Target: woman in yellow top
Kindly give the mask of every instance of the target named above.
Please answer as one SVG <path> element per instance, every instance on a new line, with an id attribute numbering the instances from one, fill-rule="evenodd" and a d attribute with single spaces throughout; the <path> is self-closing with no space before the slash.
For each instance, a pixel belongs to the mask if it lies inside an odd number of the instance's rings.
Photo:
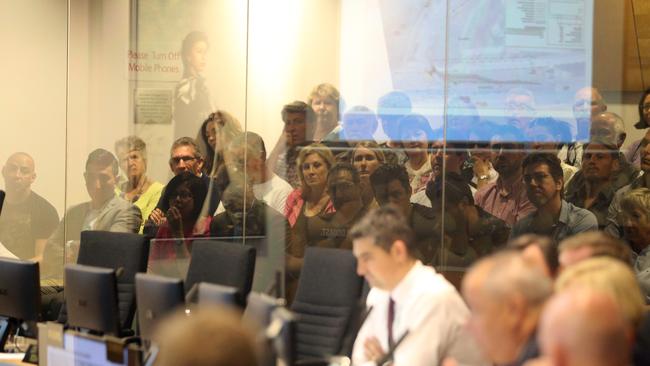
<path id="1" fill-rule="evenodd" d="M 119 140 L 115 144 L 115 151 L 118 158 L 121 169 L 126 174 L 127 180 L 119 186 L 121 197 L 137 206 L 141 211 L 143 218 L 147 218 L 156 206 L 160 198 L 164 185 L 159 182 L 152 181 L 146 174 L 147 164 L 147 154 L 145 142 L 140 138 L 136 136 L 129 136 Z M 139 232 L 142 233 L 143 227 L 141 226 Z"/>

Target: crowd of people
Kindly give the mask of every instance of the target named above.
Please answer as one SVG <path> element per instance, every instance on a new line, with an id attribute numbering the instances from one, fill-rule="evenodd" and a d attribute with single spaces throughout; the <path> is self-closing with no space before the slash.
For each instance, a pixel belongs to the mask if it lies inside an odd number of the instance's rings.
<path id="1" fill-rule="evenodd" d="M 445 129 L 434 129 L 428 117 L 414 113 L 408 95 L 395 90 L 379 99 L 375 112 L 367 106 L 354 106 L 345 110 L 338 90 L 330 84 L 319 84 L 304 101 L 288 103 L 278 112 L 284 124 L 283 133 L 269 151 L 262 136 L 244 129 L 236 117 L 221 109 L 207 115 L 194 137 L 179 135 L 170 148 L 169 167 L 174 177 L 164 185 L 147 177 L 147 143 L 135 135 L 118 140 L 113 152 L 96 148 L 86 159 L 84 178 L 90 201 L 67 209 L 61 222 L 54 207 L 30 188 L 36 177 L 34 160 L 23 151 L 9 156 L 2 170 L 7 196 L 0 220 L 0 243 L 17 257 L 41 261 L 44 276 L 61 276 L 67 245 L 84 230 L 138 232 L 152 239 L 182 239 L 190 250 L 193 237 L 273 236 L 286 255 L 284 270 L 286 297 L 291 302 L 307 246 L 352 249 L 359 260 L 359 273 L 382 292 L 369 294 L 369 304 L 392 291 L 411 270 L 418 272 L 411 285 L 423 291 L 427 300 L 405 313 L 402 326 L 425 327 L 428 322 L 448 322 L 448 328 L 421 332 L 421 341 L 440 342 L 440 348 L 422 359 L 459 358 L 460 364 L 481 364 L 481 356 L 472 352 L 457 325 L 468 318 L 478 346 L 492 363 L 518 364 L 540 353 L 537 340 L 548 357 L 566 357 L 601 362 L 623 356 L 627 348 L 602 350 L 598 347 L 612 337 L 632 350 L 635 342 L 626 342 L 629 330 L 639 331 L 645 314 L 628 314 L 650 299 L 650 89 L 640 97 L 638 129 L 645 129 L 645 136 L 622 151 L 627 136 L 624 119 L 609 110 L 597 88 L 584 88 L 576 92 L 573 108 L 578 133 L 573 137 L 569 123 L 553 117 L 530 118 L 517 114 L 503 123 L 481 119 L 467 100 L 454 101 L 464 105 L 464 114 L 448 114 Z M 384 283 L 362 267 L 379 242 L 382 255 L 396 256 L 387 269 L 396 278 Z M 360 363 L 377 358 L 390 344 L 377 339 L 355 346 L 355 359 Z M 470 267 L 462 282 L 462 296 L 435 272 Z M 507 99 L 516 107 L 531 103 L 532 94 L 516 89 Z M 430 317 L 415 316 L 418 308 L 447 308 Z M 570 353 L 583 343 L 599 352 Z M 377 337 L 377 332 L 363 328 L 359 336 Z M 373 140 L 380 126 L 387 140 Z M 622 281 L 603 273 L 621 271 Z M 361 250 L 369 237 L 374 238 L 371 246 Z M 396 241 L 407 245 L 392 252 Z M 162 247 L 154 256 L 169 256 Z M 420 289 L 419 281 L 427 282 L 429 289 Z M 413 340 L 414 354 L 421 346 Z M 391 240 L 373 232 L 385 233 Z"/>

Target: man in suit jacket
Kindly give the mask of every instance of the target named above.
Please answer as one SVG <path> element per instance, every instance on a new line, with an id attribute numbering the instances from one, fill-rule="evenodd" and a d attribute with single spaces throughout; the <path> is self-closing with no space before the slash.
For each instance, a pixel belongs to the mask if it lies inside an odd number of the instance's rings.
<path id="1" fill-rule="evenodd" d="M 116 195 L 115 189 L 117 181 L 118 163 L 115 157 L 105 149 L 96 149 L 88 156 L 84 176 L 87 191 L 91 200 L 72 207 L 67 212 L 46 244 L 43 259 L 43 275 L 46 277 L 61 278 L 64 261 L 64 243 L 80 240 L 80 231 L 89 230 L 94 230 L 137 233 L 142 220 L 140 209 Z"/>

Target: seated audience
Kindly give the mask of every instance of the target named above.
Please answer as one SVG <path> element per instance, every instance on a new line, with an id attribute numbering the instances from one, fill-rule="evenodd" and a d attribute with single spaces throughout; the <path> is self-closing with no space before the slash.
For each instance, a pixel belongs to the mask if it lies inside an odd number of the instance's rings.
<path id="1" fill-rule="evenodd" d="M 467 308 L 455 288 L 431 267 L 425 266 L 415 257 L 415 248 L 412 231 L 399 209 L 391 206 L 385 206 L 372 211 L 353 227 L 350 233 L 354 254 L 357 259 L 357 273 L 365 278 L 371 287 L 366 302 L 371 310 L 358 333 L 353 347 L 352 362 L 356 365 L 381 365 L 385 360 L 397 365 L 438 365 L 447 357 L 453 357 L 462 365 L 487 365 L 466 333 L 465 323 L 469 315 Z"/>
<path id="2" fill-rule="evenodd" d="M 200 220 L 201 216 L 201 208 L 207 194 L 207 189 L 200 178 L 189 172 L 184 172 L 171 179 L 167 185 L 163 195 L 161 209 L 165 212 L 165 216 L 155 235 L 155 239 L 184 238 L 190 238 L 198 236 L 205 236 L 208 232 L 212 216 Z"/>
<path id="3" fill-rule="evenodd" d="M 544 311 L 540 324 L 539 342 L 544 356 L 549 365 L 555 365 L 578 366 L 582 365 L 599 366 L 628 366 L 630 361 L 631 341 L 630 336 L 631 330 L 624 317 L 623 311 L 610 294 L 595 290 L 583 288 L 576 288 L 563 291 L 553 297 Z"/>
<path id="4" fill-rule="evenodd" d="M 434 209 L 434 213 L 439 213 L 444 216 L 444 236 L 445 240 L 443 250 L 438 256 L 439 263 L 444 263 L 453 266 L 467 266 L 479 257 L 485 255 L 506 244 L 510 231 L 505 222 L 486 212 L 475 204 L 469 187 L 458 175 L 448 175 L 444 180 L 440 179 L 433 184 L 427 185 L 426 193 Z M 443 182 L 444 184 L 444 197 L 443 194 Z"/>
<path id="5" fill-rule="evenodd" d="M 307 137 L 313 135 L 314 124 L 315 117 L 314 112 L 309 105 L 301 101 L 295 101 L 284 106 L 281 113 L 284 124 L 283 132 L 278 141 L 276 146 L 268 157 L 267 162 L 269 169 L 285 180 L 295 189 L 299 188 L 301 184 L 298 171 L 299 167 L 296 163 L 300 150 L 306 146 L 311 142 Z"/>
<path id="6" fill-rule="evenodd" d="M 338 124 L 340 111 L 345 109 L 339 92 L 333 85 L 326 83 L 322 83 L 313 88 L 309 96 L 307 102 L 315 112 L 316 118 L 313 136 L 308 136 L 308 140 L 318 142 L 330 140 L 339 132 L 341 128 Z"/>
<path id="7" fill-rule="evenodd" d="M 371 176 L 385 161 L 385 157 L 383 152 L 379 147 L 377 143 L 373 141 L 364 141 L 357 144 L 351 151 L 351 162 L 358 171 L 360 176 L 363 202 L 370 209 L 378 207 L 372 188 L 370 181 Z"/>
<path id="8" fill-rule="evenodd" d="M 558 154 L 560 150 L 566 142 L 571 141 L 571 133 L 569 123 L 552 118 L 536 118 L 530 122 L 527 132 L 528 138 L 532 141 L 530 145 L 532 149 L 540 152 L 544 152 Z M 561 165 L 563 173 L 565 188 L 578 169 L 578 167 L 573 166 L 561 161 Z"/>
<path id="9" fill-rule="evenodd" d="M 647 88 L 642 95 L 638 105 L 639 121 L 634 125 L 636 129 L 648 129 L 650 126 L 650 88 Z M 640 145 L 643 139 L 639 139 L 629 145 L 625 152 L 625 156 L 628 162 L 630 162 L 633 167 L 640 168 L 640 162 L 641 158 L 640 149 Z"/>
<path id="10" fill-rule="evenodd" d="M 576 92 L 572 108 L 574 117 L 576 121 L 577 133 L 574 142 L 563 147 L 557 156 L 565 163 L 580 168 L 583 154 L 583 143 L 590 139 L 591 118 L 607 110 L 607 106 L 605 101 L 597 89 L 592 87 L 585 87 Z"/>
<path id="11" fill-rule="evenodd" d="M 631 190 L 638 188 L 650 188 L 650 129 L 648 129 L 640 145 L 640 155 L 641 153 L 640 166 L 643 174 L 631 181 L 631 183 L 623 187 L 616 192 L 608 209 L 607 220 L 607 224 L 605 231 L 611 235 L 619 238 L 623 236 L 622 226 L 619 224 L 618 220 L 621 210 L 620 202 L 625 194 Z"/>
<path id="12" fill-rule="evenodd" d="M 616 146 L 619 151 L 624 143 L 626 138 L 625 126 L 622 118 L 616 114 L 611 112 L 604 112 L 593 117 L 590 133 L 590 140 L 604 142 L 608 144 Z M 629 182 L 638 176 L 639 170 L 627 161 L 623 153 L 619 153 L 618 159 L 619 161 L 619 169 L 616 173 L 617 177 L 622 176 Z"/>
<path id="13" fill-rule="evenodd" d="M 78 241 L 80 237 L 80 232 L 86 230 L 93 230 L 138 233 L 142 220 L 140 209 L 115 194 L 119 167 L 117 159 L 108 151 L 103 149 L 96 149 L 89 154 L 86 162 L 84 176 L 86 188 L 91 200 L 69 208 L 45 246 L 41 274 L 45 277 L 61 278 L 63 274 L 64 254 L 64 243 L 71 241 Z"/>
<path id="14" fill-rule="evenodd" d="M 552 281 L 537 268 L 529 263 L 516 252 L 502 252 L 483 259 L 471 267 L 462 282 L 462 294 L 467 303 L 471 313 L 467 326 L 484 354 L 494 364 L 519 366 L 539 355 L 539 349 L 536 338 L 539 320 L 546 300 L 553 294 Z"/>
<path id="15" fill-rule="evenodd" d="M 411 191 L 408 175 L 404 167 L 392 164 L 387 164 L 381 166 L 375 170 L 370 177 L 371 187 L 368 187 L 370 191 L 374 193 L 375 200 L 381 207 L 391 204 L 400 209 L 410 227 L 414 234 L 415 254 L 418 259 L 426 264 L 434 263 L 439 244 L 440 235 L 435 233 L 435 228 L 439 223 L 432 208 L 409 202 Z"/>
<path id="16" fill-rule="evenodd" d="M 121 192 L 120 196 L 124 199 L 132 203 L 140 209 L 143 218 L 147 218 L 155 208 L 159 202 L 162 191 L 164 187 L 162 183 L 152 180 L 146 175 L 147 167 L 147 153 L 145 141 L 136 136 L 129 136 L 115 142 L 115 152 L 122 170 L 126 175 L 128 180 L 118 187 Z M 139 231 L 143 232 L 144 222 Z"/>
<path id="17" fill-rule="evenodd" d="M 476 193 L 475 198 L 476 204 L 487 212 L 506 222 L 510 228 L 518 221 L 534 211 L 535 207 L 528 199 L 522 177 L 522 162 L 526 154 L 522 142 L 524 138 L 521 132 L 512 126 L 500 126 L 492 137 L 491 144 L 491 161 L 499 176 L 495 183 L 487 184 Z"/>
<path id="18" fill-rule="evenodd" d="M 466 162 L 465 166 L 471 169 L 472 176 L 470 184 L 477 190 L 478 190 L 491 183 L 495 183 L 499 175 L 492 165 L 491 158 L 490 142 L 494 133 L 498 132 L 495 123 L 488 121 L 481 121 L 478 125 L 473 127 L 469 132 L 469 141 L 471 149 L 470 156 Z"/>
<path id="19" fill-rule="evenodd" d="M 15 256 L 21 259 L 29 259 L 34 258 L 39 260 L 43 254 L 43 249 L 47 240 L 55 229 L 59 220 L 58 213 L 51 203 L 30 188 L 36 179 L 35 164 L 33 158 L 23 151 L 10 155 L 2 169 L 2 175 L 4 179 L 6 193 L 0 217 L 0 243 Z"/>
<path id="20" fill-rule="evenodd" d="M 631 246 L 634 258 L 633 267 L 640 285 L 645 295 L 647 304 L 650 304 L 650 189 L 646 188 L 637 188 L 626 193 L 621 200 L 621 216 L 620 220 L 624 233 L 623 237 Z"/>
<path id="21" fill-rule="evenodd" d="M 410 199 L 412 202 L 420 204 L 424 206 L 431 207 L 432 202 L 427 195 L 427 190 L 431 190 L 433 185 L 438 181 L 442 179 L 443 171 L 446 177 L 453 178 L 456 183 L 461 184 L 466 184 L 470 190 L 473 197 L 476 191 L 466 179 L 463 175 L 463 166 L 467 160 L 468 156 L 465 143 L 453 142 L 445 144 L 441 141 L 433 141 L 431 145 L 431 151 L 430 155 L 432 170 L 432 174 L 426 184 L 425 189 L 413 194 Z"/>
<path id="22" fill-rule="evenodd" d="M 284 213 L 286 205 L 287 198 L 293 189 L 287 182 L 268 169 L 266 157 L 266 149 L 263 139 L 257 134 L 253 132 L 246 132 L 237 136 L 229 143 L 226 158 L 230 175 L 245 174 L 245 178 L 252 184 L 252 188 L 256 199 L 266 202 L 268 205 L 279 213 Z M 217 212 L 223 212 L 222 207 Z"/>
<path id="23" fill-rule="evenodd" d="M 632 263 L 632 254 L 628 245 L 622 241 L 607 234 L 601 231 L 590 231 L 588 232 L 580 233 L 561 241 L 558 247 L 560 269 L 562 270 L 583 260 L 590 258 L 603 256 L 618 259 L 628 265 Z"/>
<path id="24" fill-rule="evenodd" d="M 331 148 L 336 157 L 337 161 L 351 161 L 351 151 L 357 143 L 363 141 L 370 141 L 374 142 L 374 134 L 377 128 L 378 124 L 377 118 L 374 112 L 365 106 L 354 106 L 344 113 L 342 120 L 341 128 L 338 133 L 328 135 L 322 142 Z"/>
<path id="25" fill-rule="evenodd" d="M 429 142 L 435 140 L 434 133 L 427 118 L 421 115 L 412 114 L 402 118 L 399 122 L 399 134 L 403 148 L 407 156 L 407 160 L 404 165 L 408 172 L 413 193 L 423 190 L 432 173 L 431 160 L 429 154 Z"/>
<path id="26" fill-rule="evenodd" d="M 527 261 L 531 265 L 538 268 L 544 274 L 551 279 L 555 278 L 559 271 L 558 253 L 557 244 L 548 237 L 534 234 L 524 234 L 512 240 L 507 243 L 507 249 L 515 250 L 520 252 L 523 259 Z"/>
<path id="27" fill-rule="evenodd" d="M 400 149 L 399 120 L 405 116 L 411 114 L 412 108 L 411 100 L 406 93 L 399 91 L 392 91 L 379 98 L 377 105 L 377 117 L 382 127 L 383 132 L 387 140 L 379 144 L 386 157 L 386 163 L 401 165 L 406 162 L 407 157 L 403 150 Z"/>
<path id="28" fill-rule="evenodd" d="M 511 234 L 512 238 L 528 233 L 547 235 L 557 242 L 569 236 L 585 231 L 598 229 L 598 222 L 593 213 L 569 203 L 562 199 L 563 181 L 563 173 L 560 165 L 560 161 L 555 154 L 547 153 L 533 153 L 525 158 L 522 164 L 524 170 L 523 179 L 525 183 L 528 198 L 538 210 L 514 224 Z"/>
<path id="29" fill-rule="evenodd" d="M 584 156 L 582 160 L 582 166 L 573 179 L 566 187 L 565 201 L 589 210 L 596 216 L 600 230 L 608 224 L 606 220 L 610 204 L 617 190 L 630 183 L 628 176 L 621 174 L 617 174 L 620 168 L 619 159 L 619 151 L 614 145 L 592 141 L 583 145 Z"/>
<path id="30" fill-rule="evenodd" d="M 334 212 L 334 208 L 327 190 L 327 183 L 328 173 L 334 162 L 334 157 L 329 149 L 324 144 L 314 143 L 300 150 L 297 160 L 298 174 L 300 181 L 300 187 L 291 192 L 287 198 L 287 203 L 284 212 L 290 225 L 295 226 L 298 221 L 313 217 L 326 212 Z"/>
<path id="31" fill-rule="evenodd" d="M 206 174 L 202 172 L 204 162 L 203 157 L 195 141 L 188 137 L 182 137 L 174 141 L 170 150 L 170 155 L 169 166 L 174 176 L 187 172 L 193 174 L 201 179 L 209 193 L 205 202 L 201 202 L 203 214 L 202 216 L 212 216 L 214 213 L 220 201 L 220 187 Z M 161 198 L 155 208 L 149 216 L 142 232 L 149 233 L 155 232 L 160 225 L 164 222 L 165 214 L 163 207 L 166 203 L 164 200 L 164 189 Z"/>
<path id="32" fill-rule="evenodd" d="M 254 331 L 241 322 L 241 314 L 232 309 L 206 306 L 202 305 L 196 308 L 192 308 L 188 314 L 183 308 L 162 321 L 154 335 L 154 341 L 160 350 L 155 361 L 155 365 L 160 366 L 255 366 L 260 365 L 259 360 L 260 350 L 256 347 L 257 342 Z"/>
<path id="33" fill-rule="evenodd" d="M 199 150 L 204 158 L 203 170 L 209 177 L 213 178 L 217 176 L 218 172 L 224 165 L 224 151 L 229 141 L 243 132 L 239 121 L 226 111 L 218 110 L 217 112 L 211 113 L 203 123 L 200 130 L 199 135 L 196 140 Z"/>
<path id="34" fill-rule="evenodd" d="M 289 239 L 288 234 L 287 222 L 283 215 L 272 209 L 263 201 L 258 201 L 255 197 L 250 184 L 245 184 L 242 178 L 231 182 L 224 192 L 222 200 L 225 211 L 216 215 L 213 219 L 210 228 L 210 236 L 219 237 L 263 236 L 267 236 L 271 232 L 280 230 L 274 238 L 283 242 Z"/>

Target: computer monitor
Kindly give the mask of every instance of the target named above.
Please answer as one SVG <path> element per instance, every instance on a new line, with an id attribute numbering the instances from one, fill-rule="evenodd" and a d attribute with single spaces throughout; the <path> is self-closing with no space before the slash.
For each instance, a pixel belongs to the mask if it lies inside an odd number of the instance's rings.
<path id="1" fill-rule="evenodd" d="M 240 295 L 239 291 L 234 287 L 204 282 L 197 283 L 198 304 L 213 304 L 233 306 L 241 306 Z"/>
<path id="2" fill-rule="evenodd" d="M 5 318 L 0 321 L 0 351 L 4 351 L 4 346 L 8 337 L 15 329 L 18 324 L 23 321 L 35 322 L 39 320 L 41 299 L 40 294 L 39 266 L 36 262 L 5 258 L 0 258 L 0 316 Z"/>
<path id="3" fill-rule="evenodd" d="M 69 326 L 106 334 L 120 335 L 120 326 L 117 293 L 115 270 L 111 269 L 73 264 L 67 264 L 65 268 L 65 297 Z"/>
<path id="4" fill-rule="evenodd" d="M 141 273 L 137 273 L 135 277 L 136 297 L 140 334 L 143 339 L 149 341 L 154 333 L 155 327 L 160 319 L 171 312 L 179 306 L 184 306 L 185 302 L 184 297 L 183 281 L 180 279 Z"/>

